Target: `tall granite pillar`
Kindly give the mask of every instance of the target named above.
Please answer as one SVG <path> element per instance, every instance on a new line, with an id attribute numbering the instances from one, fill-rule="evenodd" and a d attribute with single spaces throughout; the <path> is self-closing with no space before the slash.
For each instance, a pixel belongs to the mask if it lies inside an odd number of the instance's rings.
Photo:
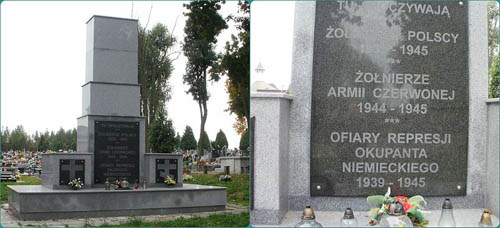
<path id="1" fill-rule="evenodd" d="M 140 114 L 140 87 L 138 83 L 138 34 L 138 20 L 98 16 L 93 16 L 87 23 L 86 71 L 85 82 L 82 88 L 83 92 L 82 99 L 82 116 L 78 118 L 77 152 L 92 153 L 91 165 L 92 169 L 91 176 L 92 184 L 103 184 L 107 178 L 111 179 L 126 178 L 130 183 L 143 178 L 144 172 L 142 165 L 145 151 L 145 120 Z"/>

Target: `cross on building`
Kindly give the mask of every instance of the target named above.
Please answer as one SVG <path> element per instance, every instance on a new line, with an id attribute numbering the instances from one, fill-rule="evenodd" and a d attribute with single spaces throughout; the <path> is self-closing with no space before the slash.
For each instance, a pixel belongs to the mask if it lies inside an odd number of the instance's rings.
<path id="1" fill-rule="evenodd" d="M 61 160 L 60 161 L 60 183 L 61 185 L 65 185 L 69 183 L 72 180 L 79 178 L 82 182 L 83 183 L 85 178 L 84 171 L 85 161 L 83 160 L 67 159 L 63 159 Z"/>
<path id="2" fill-rule="evenodd" d="M 177 181 L 177 176 L 171 174 L 177 172 L 177 169 L 176 160 L 168 159 L 157 159 L 156 162 L 156 174 L 157 172 L 156 181 L 158 183 L 163 182 L 169 175 L 175 180 Z M 173 171 L 173 172 L 170 171 L 174 170 Z"/>

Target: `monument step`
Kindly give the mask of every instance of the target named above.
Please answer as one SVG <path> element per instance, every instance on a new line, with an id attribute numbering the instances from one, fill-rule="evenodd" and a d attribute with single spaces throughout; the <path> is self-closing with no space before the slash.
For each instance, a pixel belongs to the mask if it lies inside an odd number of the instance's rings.
<path id="1" fill-rule="evenodd" d="M 182 187 L 176 187 L 172 188 L 162 187 L 153 187 L 145 189 L 115 191 L 117 190 L 105 190 L 102 188 L 96 188 L 75 190 L 67 189 L 52 189 L 38 185 L 8 186 L 9 196 L 9 210 L 21 220 L 37 220 L 90 217 L 131 216 L 182 213 L 188 213 L 225 210 L 226 204 L 226 187 L 219 187 L 189 184 L 186 184 Z"/>

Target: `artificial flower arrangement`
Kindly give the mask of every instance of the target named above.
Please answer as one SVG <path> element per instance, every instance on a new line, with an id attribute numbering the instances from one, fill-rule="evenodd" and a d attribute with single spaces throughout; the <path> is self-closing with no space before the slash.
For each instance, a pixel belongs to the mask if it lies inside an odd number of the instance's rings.
<path id="1" fill-rule="evenodd" d="M 69 185 L 73 188 L 71 189 L 77 190 L 81 188 L 82 188 L 83 184 L 83 182 L 79 179 L 81 178 L 76 178 L 78 179 L 75 179 L 69 182 L 68 185 Z"/>
<path id="2" fill-rule="evenodd" d="M 164 183 L 168 185 L 166 186 L 172 186 L 176 184 L 176 182 L 172 177 L 168 176 L 165 178 L 165 179 Z"/>
<path id="3" fill-rule="evenodd" d="M 383 216 L 388 214 L 389 208 L 391 204 L 397 201 L 402 204 L 407 215 L 412 221 L 414 226 L 425 226 L 428 224 L 428 220 L 426 220 L 420 210 L 420 209 L 424 209 L 427 203 L 422 196 L 418 195 L 408 198 L 405 196 L 390 197 L 391 191 L 389 186 L 387 193 L 384 195 L 373 195 L 367 197 L 367 203 L 373 207 L 368 213 L 369 217 L 371 218 L 370 225 L 374 225 L 378 223 Z"/>
<path id="4" fill-rule="evenodd" d="M 193 179 L 193 176 L 189 175 L 184 173 L 183 176 L 183 180 L 184 182 L 188 182 L 193 181 L 194 177 Z"/>

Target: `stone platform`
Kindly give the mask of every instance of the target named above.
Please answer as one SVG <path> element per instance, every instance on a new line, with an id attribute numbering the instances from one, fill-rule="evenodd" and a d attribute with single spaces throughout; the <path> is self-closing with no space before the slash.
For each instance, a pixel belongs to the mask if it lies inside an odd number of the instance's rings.
<path id="1" fill-rule="evenodd" d="M 132 219 L 137 219 L 145 222 L 168 221 L 182 218 L 187 219 L 199 217 L 207 217 L 213 215 L 238 214 L 248 212 L 248 206 L 239 205 L 227 203 L 225 210 L 205 212 L 181 213 L 158 215 L 135 216 L 131 217 L 127 216 L 109 217 L 80 218 L 62 219 L 38 220 L 19 220 L 9 209 L 9 205 L 4 203 L 1 207 L 0 214 L 1 227 L 78 227 L 101 226 L 119 225 L 123 223 L 128 222 Z"/>
<path id="2" fill-rule="evenodd" d="M 97 217 L 153 215 L 158 214 L 187 213 L 213 211 L 224 210 L 226 205 L 226 187 L 221 187 L 187 184 L 182 187 L 167 188 L 165 187 L 151 187 L 146 189 L 132 190 L 105 190 L 101 188 L 83 189 L 78 190 L 64 189 L 53 189 L 38 185 L 8 185 L 9 208 L 20 220 L 40 220 L 70 218 Z"/>
<path id="3" fill-rule="evenodd" d="M 483 209 L 454 209 L 454 216 L 457 227 L 477 227 L 483 211 Z M 340 221 L 344 213 L 343 211 L 315 211 L 316 220 L 325 227 L 337 227 L 340 225 Z M 294 227 L 299 221 L 303 211 L 288 211 L 283 218 L 280 225 L 252 225 L 258 227 Z M 441 210 L 424 210 L 422 212 L 427 220 L 429 220 L 427 227 L 437 227 L 441 213 Z M 354 215 L 358 222 L 358 226 L 363 227 L 372 227 L 368 225 L 370 220 L 366 211 L 354 211 Z M 499 221 L 496 216 L 492 215 L 492 219 L 493 227 L 499 227 Z"/>

